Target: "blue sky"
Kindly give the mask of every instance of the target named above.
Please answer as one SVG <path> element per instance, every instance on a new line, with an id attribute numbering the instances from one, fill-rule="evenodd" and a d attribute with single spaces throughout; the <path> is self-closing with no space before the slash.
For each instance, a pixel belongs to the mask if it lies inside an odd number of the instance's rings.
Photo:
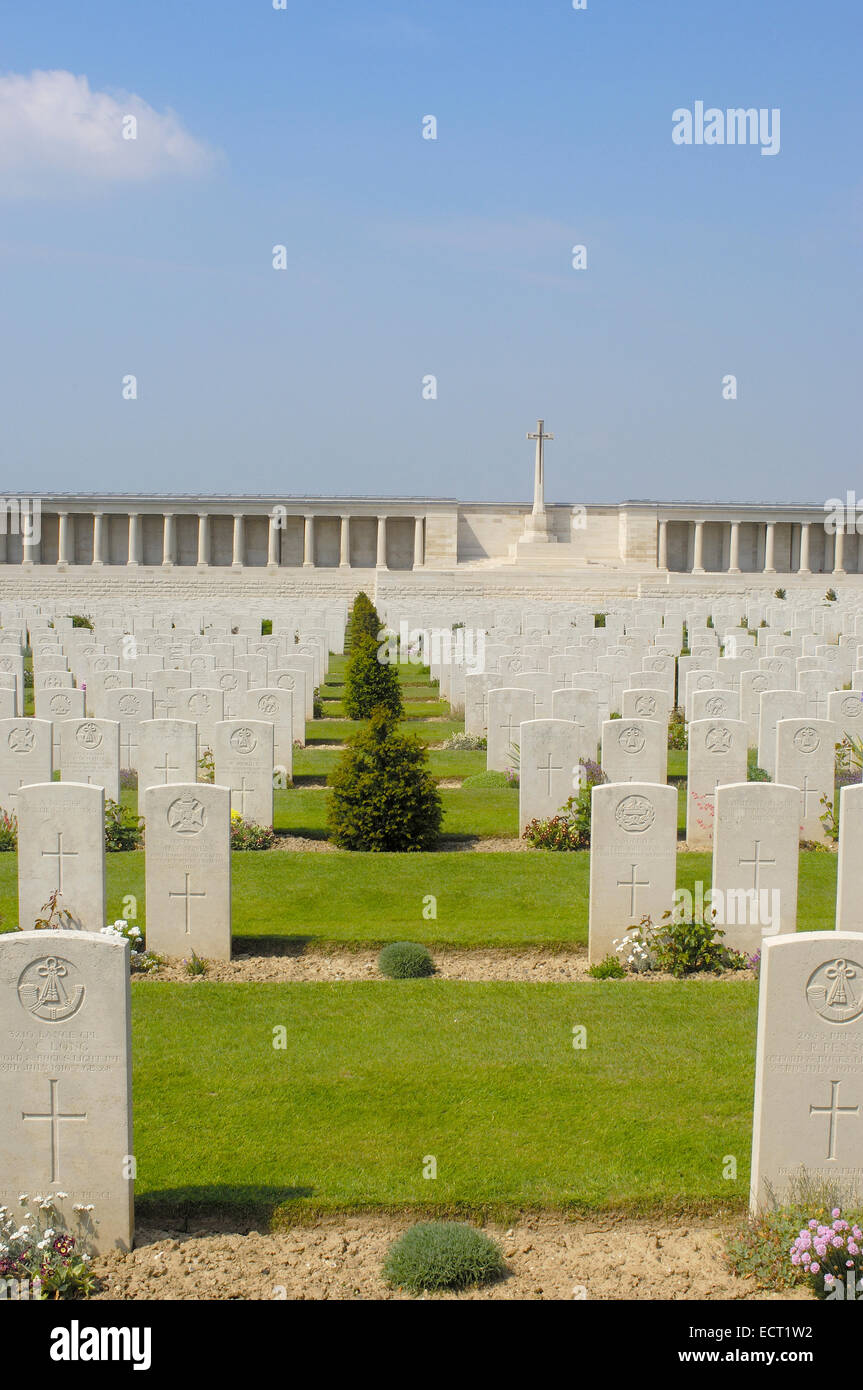
<path id="1" fill-rule="evenodd" d="M 530 500 L 533 446 L 524 438 L 540 414 L 557 437 L 546 453 L 548 500 L 583 502 L 629 498 L 817 501 L 863 484 L 859 477 L 861 138 L 860 0 L 655 0 L 590 0 L 584 12 L 567 0 L 363 0 L 286 0 L 153 0 L 134 5 L 46 0 L 7 8 L 0 34 L 0 418 L 5 490 L 259 492 L 281 495 L 395 495 Z M 674 145 L 671 112 L 703 100 L 706 106 L 781 109 L 781 151 L 767 158 L 755 147 Z M 140 112 L 136 145 L 116 139 L 117 113 Z M 587 245 L 587 270 L 571 269 L 572 245 Z M 438 140 L 422 140 L 423 116 L 437 117 Z M 275 244 L 287 247 L 287 270 L 271 268 Z M 737 376 L 738 399 L 722 399 L 725 375 Z M 423 377 L 437 377 L 437 400 L 422 399 Z M 138 399 L 122 399 L 125 375 L 137 377 Z M 105 151 L 92 131 L 101 119 L 113 144 Z M 70 74 L 48 84 L 31 73 Z"/>

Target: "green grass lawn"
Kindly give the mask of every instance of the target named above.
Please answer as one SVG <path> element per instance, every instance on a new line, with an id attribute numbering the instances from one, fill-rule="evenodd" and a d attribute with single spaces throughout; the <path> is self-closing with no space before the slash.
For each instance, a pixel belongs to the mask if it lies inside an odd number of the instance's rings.
<path id="1" fill-rule="evenodd" d="M 442 742 L 455 732 L 462 732 L 464 727 L 463 720 L 451 718 L 441 718 L 425 720 L 417 718 L 401 720 L 396 727 L 403 733 L 416 734 L 423 743 L 435 743 Z M 365 722 L 342 719 L 320 719 L 306 722 L 306 743 L 313 746 L 317 743 L 341 743 L 365 726 Z"/>
<path id="2" fill-rule="evenodd" d="M 526 852 L 522 853 L 336 854 L 270 852 L 233 855 L 233 932 L 236 939 L 296 938 L 320 945 L 379 946 L 390 940 L 413 939 L 434 946 L 556 947 L 587 943 L 589 860 L 587 853 Z M 800 855 L 799 930 L 833 929 L 835 907 L 836 856 L 808 851 Z M 125 915 L 124 898 L 131 894 L 136 899 L 138 924 L 145 926 L 143 852 L 107 855 L 108 920 Z M 13 930 L 17 923 L 17 858 L 12 853 L 0 855 L 0 930 Z M 711 856 L 703 852 L 677 856 L 677 883 L 693 892 L 696 879 L 710 885 Z M 437 918 L 423 918 L 424 899 L 431 894 L 437 899 Z"/>
<path id="3" fill-rule="evenodd" d="M 293 985 L 203 983 L 195 986 L 145 983 L 133 986 L 136 1200 L 141 1217 L 220 1205 L 278 1223 L 319 1209 L 410 1208 L 448 1213 L 500 1212 L 517 1208 L 610 1209 L 643 1212 L 741 1208 L 747 1198 L 757 990 L 754 982 L 708 983 L 475 984 L 434 981 Z M 722 1179 L 726 1154 L 739 1161 L 736 1181 Z M 421 1176 L 426 1155 L 437 1158 L 437 1180 Z M 573 1049 L 573 1026 L 586 1027 L 586 1048 Z M 273 1029 L 286 1029 L 286 1047 L 273 1049 Z"/>

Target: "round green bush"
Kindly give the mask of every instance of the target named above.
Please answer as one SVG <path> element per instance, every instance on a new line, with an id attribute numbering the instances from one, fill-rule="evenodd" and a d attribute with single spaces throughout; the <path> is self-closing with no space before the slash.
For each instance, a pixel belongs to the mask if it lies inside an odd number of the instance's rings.
<path id="1" fill-rule="evenodd" d="M 453 1222 L 419 1223 L 404 1233 L 390 1248 L 383 1269 L 384 1277 L 388 1284 L 415 1292 L 465 1288 L 491 1282 L 505 1273 L 502 1253 L 497 1244 L 481 1232 L 469 1226 Z"/>
<path id="2" fill-rule="evenodd" d="M 411 942 L 394 942 L 384 947 L 379 955 L 378 966 L 382 974 L 394 979 L 421 978 L 434 974 L 434 965 L 431 955 L 425 946 Z"/>

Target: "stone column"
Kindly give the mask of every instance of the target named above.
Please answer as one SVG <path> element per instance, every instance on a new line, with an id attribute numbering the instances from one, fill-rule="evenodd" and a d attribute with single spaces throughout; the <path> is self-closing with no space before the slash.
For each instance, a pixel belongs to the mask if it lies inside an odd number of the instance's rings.
<path id="1" fill-rule="evenodd" d="M 414 538 L 414 553 L 413 568 L 416 569 L 423 567 L 424 561 L 424 518 L 420 516 L 415 517 Z"/>
<path id="2" fill-rule="evenodd" d="M 340 524 L 340 567 L 350 567 L 350 517 L 342 514 Z"/>
<path id="3" fill-rule="evenodd" d="M 29 567 L 34 565 L 37 543 L 32 536 L 27 536 L 22 530 L 22 564 Z"/>
<path id="4" fill-rule="evenodd" d="M 95 512 L 93 520 L 93 566 L 102 566 L 104 563 L 104 530 L 103 526 L 104 518 L 102 512 Z"/>
<path id="5" fill-rule="evenodd" d="M 58 516 L 58 568 L 66 569 L 68 566 L 68 513 L 62 511 Z"/>
<path id="6" fill-rule="evenodd" d="M 704 521 L 695 521 L 694 539 L 693 562 L 692 572 L 699 574 L 704 573 L 703 562 L 703 545 Z"/>
<path id="7" fill-rule="evenodd" d="M 377 519 L 377 544 L 376 567 L 379 569 L 387 567 L 386 548 L 387 533 L 386 530 L 386 523 L 387 517 L 379 515 Z"/>
<path id="8" fill-rule="evenodd" d="M 235 513 L 233 531 L 233 549 L 232 568 L 236 570 L 244 568 L 244 517 L 242 513 Z"/>
<path id="9" fill-rule="evenodd" d="M 163 566 L 170 567 L 174 565 L 176 556 L 175 549 L 175 538 L 174 517 L 173 513 L 165 513 L 163 519 Z"/>
<path id="10" fill-rule="evenodd" d="M 775 522 L 769 522 L 766 524 L 765 547 L 765 555 L 764 574 L 775 574 Z"/>
<path id="11" fill-rule="evenodd" d="M 210 563 L 209 513 L 198 513 L 198 540 L 197 563 L 198 568 L 208 568 Z"/>
<path id="12" fill-rule="evenodd" d="M 735 521 L 731 523 L 730 536 L 729 565 L 728 573 L 740 574 L 739 555 L 739 541 L 740 523 Z"/>
<path id="13" fill-rule="evenodd" d="M 314 567 L 314 516 L 310 514 L 306 514 L 304 518 L 304 546 L 303 567 Z"/>
<path id="14" fill-rule="evenodd" d="M 279 566 L 280 551 L 279 540 L 279 529 L 276 524 L 276 520 L 271 512 L 268 518 L 268 570 L 275 571 Z"/>
<path id="15" fill-rule="evenodd" d="M 0 563 L 6 564 L 7 560 L 7 535 L 5 530 L 0 533 Z"/>
<path id="16" fill-rule="evenodd" d="M 834 535 L 834 556 L 833 575 L 841 576 L 845 574 L 844 561 L 844 549 L 845 535 L 844 521 L 838 525 Z"/>
<path id="17" fill-rule="evenodd" d="M 128 551 L 127 566 L 138 566 L 140 562 L 141 547 L 140 542 L 140 519 L 138 513 L 130 513 L 129 518 Z"/>
<path id="18" fill-rule="evenodd" d="M 800 554 L 798 572 L 801 574 L 811 574 L 809 559 L 810 555 L 810 523 L 801 523 L 800 544 Z"/>
<path id="19" fill-rule="evenodd" d="M 665 570 L 668 568 L 668 550 L 667 546 L 668 536 L 668 524 L 666 520 L 659 521 L 658 542 L 658 568 Z"/>

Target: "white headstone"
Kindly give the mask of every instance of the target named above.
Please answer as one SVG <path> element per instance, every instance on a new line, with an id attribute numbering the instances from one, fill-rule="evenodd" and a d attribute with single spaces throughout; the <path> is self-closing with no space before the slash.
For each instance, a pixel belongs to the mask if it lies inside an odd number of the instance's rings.
<path id="1" fill-rule="evenodd" d="M 628 929 L 649 915 L 656 926 L 673 906 L 676 870 L 677 792 L 675 787 L 644 783 L 595 785 L 592 792 L 589 909 L 589 954 L 591 963 L 599 962 L 614 951 L 614 941 L 622 938 Z"/>
<path id="2" fill-rule="evenodd" d="M 688 730 L 687 801 L 686 837 L 689 848 L 709 848 L 713 841 L 716 790 L 720 784 L 745 782 L 747 774 L 747 727 L 742 721 L 723 718 L 704 718 L 691 721 Z"/>
<path id="3" fill-rule="evenodd" d="M 77 718 L 59 724 L 59 762 L 62 782 L 84 783 L 103 787 L 106 798 L 116 802 L 120 801 L 120 727 L 117 721 Z"/>
<path id="4" fill-rule="evenodd" d="M 146 829 L 146 941 L 149 949 L 171 956 L 190 956 L 193 951 L 203 958 L 231 959 L 231 909 L 230 788 L 208 784 L 170 784 L 148 787 L 143 800 Z"/>
<path id="5" fill-rule="evenodd" d="M 532 691 L 518 688 L 493 688 L 489 690 L 488 705 L 487 769 L 502 772 L 517 767 L 517 760 L 514 750 L 518 745 L 520 723 L 534 718 L 535 698 Z"/>
<path id="6" fill-rule="evenodd" d="M 602 769 L 610 782 L 645 782 L 661 784 L 667 781 L 668 739 L 667 726 L 664 721 L 630 718 L 602 722 Z"/>
<path id="7" fill-rule="evenodd" d="M 143 722 L 140 726 L 140 742 L 138 758 L 138 785 L 139 795 L 148 788 L 177 782 L 194 783 L 197 779 L 198 764 L 196 724 L 189 720 L 160 718 Z"/>
<path id="8" fill-rule="evenodd" d="M 519 823 L 521 832 L 532 819 L 545 819 L 555 816 L 570 798 L 577 793 L 582 742 L 580 730 L 570 721 L 549 718 L 525 721 L 520 725 L 519 736 L 520 755 L 519 774 Z"/>
<path id="9" fill-rule="evenodd" d="M 11 814 L 17 814 L 17 789 L 24 784 L 50 782 L 53 773 L 52 728 L 50 721 L 25 718 L 0 720 L 0 806 Z"/>
<path id="10" fill-rule="evenodd" d="M 231 788 L 231 807 L 247 821 L 266 826 L 273 825 L 273 792 L 274 742 L 273 725 L 259 720 L 229 720 L 216 723 L 214 754 L 216 783 Z"/>
<path id="11" fill-rule="evenodd" d="M 863 1198 L 863 934 L 817 931 L 775 937 L 764 942 L 761 956 L 750 1202 L 753 1211 L 799 1199 L 803 1189 L 829 1192 L 839 1206 L 854 1208 Z"/>
<path id="12" fill-rule="evenodd" d="M 130 1250 L 133 1238 L 132 1127 L 129 950 L 127 941 L 84 932 L 39 930 L 0 935 L 0 1045 L 4 1057 L 3 1122 L 0 1126 L 0 1204 L 19 1211 L 21 1193 L 54 1196 L 56 1207 L 51 1224 L 75 1236 L 82 1252 L 105 1253 L 115 1248 Z M 74 1206 L 93 1206 L 93 1214 L 75 1215 Z"/>
<path id="13" fill-rule="evenodd" d="M 752 955 L 759 950 L 764 936 L 796 931 L 799 833 L 802 798 L 797 787 L 762 782 L 722 785 L 716 791 L 712 891 L 718 926 L 724 931 L 724 945 Z"/>
<path id="14" fill-rule="evenodd" d="M 17 794 L 19 926 L 29 931 L 53 892 L 59 893 L 58 906 L 71 915 L 71 925 L 80 930 L 98 932 L 105 924 L 105 872 L 104 789 L 100 786 L 68 782 L 50 782 L 22 787 Z"/>

